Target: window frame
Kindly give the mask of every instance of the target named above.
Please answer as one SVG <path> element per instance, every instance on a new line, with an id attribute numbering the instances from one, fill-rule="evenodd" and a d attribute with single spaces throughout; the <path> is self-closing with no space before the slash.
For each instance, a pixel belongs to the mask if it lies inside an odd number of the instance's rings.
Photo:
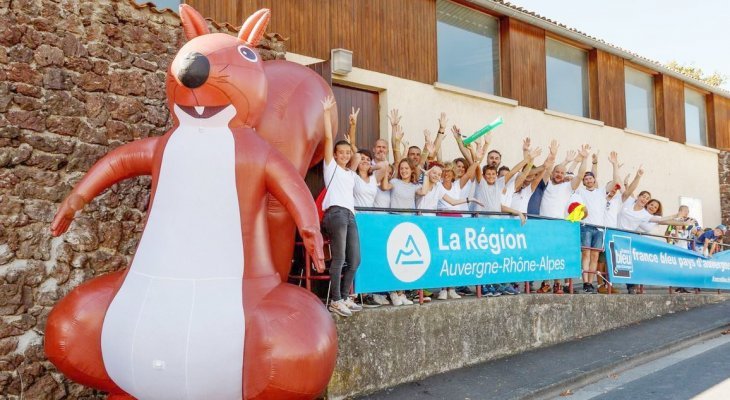
<path id="1" fill-rule="evenodd" d="M 589 53 L 591 49 L 576 42 L 553 35 L 546 34 L 545 39 L 545 68 L 546 98 L 547 110 L 575 116 L 583 118 L 591 119 L 591 92 L 593 88 L 591 86 Z M 583 97 L 583 111 L 580 115 L 567 111 L 550 107 L 550 89 L 548 65 L 550 56 L 548 43 L 552 41 L 562 46 L 565 46 L 577 50 L 584 54 L 584 60 L 582 72 L 582 80 L 585 90 Z"/>
<path id="2" fill-rule="evenodd" d="M 459 1 L 447 0 L 436 0 L 436 83 L 442 84 L 462 89 L 468 91 L 472 91 L 485 94 L 491 96 L 501 97 L 503 88 L 502 81 L 503 68 L 502 61 L 503 50 L 502 47 L 501 16 L 471 4 L 465 4 Z M 477 13 L 493 19 L 496 23 L 496 34 L 493 39 L 496 52 L 496 61 L 493 57 L 491 64 L 498 70 L 494 74 L 494 93 L 480 90 L 473 87 L 465 87 L 454 83 L 441 80 L 440 72 L 439 53 L 439 31 L 438 26 L 440 21 L 438 10 L 439 3 L 450 3 L 455 6 L 461 7 L 466 9 L 470 12 Z"/>
<path id="3" fill-rule="evenodd" d="M 626 125 L 625 129 L 631 130 L 652 135 L 657 135 L 657 108 L 656 85 L 656 77 L 657 73 L 634 65 L 625 61 L 624 64 L 624 103 L 626 115 Z M 651 80 L 650 86 L 651 94 L 649 97 L 652 102 L 652 111 L 651 116 L 652 122 L 649 126 L 653 126 L 653 131 L 644 132 L 644 131 L 629 126 L 629 121 L 628 92 L 626 87 L 628 84 L 626 77 L 627 75 L 626 70 L 632 70 L 637 73 L 647 75 Z"/>

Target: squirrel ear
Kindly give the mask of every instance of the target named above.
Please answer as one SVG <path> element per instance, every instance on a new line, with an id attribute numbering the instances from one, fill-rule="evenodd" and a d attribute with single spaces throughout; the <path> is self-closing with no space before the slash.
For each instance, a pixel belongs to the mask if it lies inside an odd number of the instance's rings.
<path id="1" fill-rule="evenodd" d="M 245 21 L 240 30 L 238 36 L 239 39 L 253 46 L 256 46 L 264 34 L 267 26 L 270 19 L 271 13 L 269 9 L 264 8 L 264 9 L 259 10 L 253 14 Z"/>
<path id="2" fill-rule="evenodd" d="M 179 8 L 179 12 L 184 32 L 188 41 L 198 36 L 210 33 L 207 23 L 202 15 L 192 7 L 186 4 L 180 4 Z"/>

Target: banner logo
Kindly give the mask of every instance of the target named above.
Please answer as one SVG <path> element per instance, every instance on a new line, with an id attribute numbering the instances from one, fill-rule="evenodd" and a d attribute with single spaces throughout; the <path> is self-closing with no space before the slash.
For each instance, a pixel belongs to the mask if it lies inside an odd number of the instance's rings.
<path id="1" fill-rule="evenodd" d="M 429 267 L 431 259 L 431 254 L 429 245 L 425 234 L 416 224 L 408 222 L 403 222 L 396 226 L 391 232 L 387 242 L 387 257 L 390 269 L 395 277 L 402 282 L 412 282 L 417 280 L 423 276 Z"/>
<path id="2" fill-rule="evenodd" d="M 614 277 L 619 278 L 631 278 L 633 270 L 633 262 L 631 238 L 626 236 L 614 235 L 612 240 L 609 244 L 612 255 Z"/>

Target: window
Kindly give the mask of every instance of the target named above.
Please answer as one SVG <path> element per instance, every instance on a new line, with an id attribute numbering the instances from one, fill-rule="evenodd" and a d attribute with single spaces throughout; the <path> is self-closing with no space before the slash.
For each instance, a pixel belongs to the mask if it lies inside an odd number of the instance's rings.
<path id="1" fill-rule="evenodd" d="M 438 82 L 487 93 L 498 95 L 500 91 L 499 50 L 499 20 L 488 15 L 445 0 L 438 0 L 437 5 L 437 40 L 438 62 Z"/>
<path id="2" fill-rule="evenodd" d="M 584 117 L 589 117 L 588 84 L 588 56 L 586 51 L 551 39 L 546 39 L 546 57 L 548 109 Z"/>
<path id="3" fill-rule="evenodd" d="M 626 128 L 637 131 L 655 134 L 654 82 L 652 75 L 637 70 L 626 66 L 625 71 L 626 122 Z"/>
<path id="4" fill-rule="evenodd" d="M 707 146 L 707 134 L 706 111 L 705 97 L 702 93 L 689 89 L 684 89 L 685 103 L 685 122 L 686 142 L 689 143 Z"/>

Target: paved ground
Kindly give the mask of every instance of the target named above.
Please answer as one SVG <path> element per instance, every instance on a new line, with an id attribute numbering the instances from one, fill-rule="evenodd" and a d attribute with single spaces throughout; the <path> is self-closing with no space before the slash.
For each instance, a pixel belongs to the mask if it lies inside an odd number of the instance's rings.
<path id="1" fill-rule="evenodd" d="M 720 336 L 623 372 L 619 374 L 614 374 L 600 381 L 577 390 L 570 396 L 571 400 L 661 399 L 708 399 L 727 400 L 730 396 L 730 335 L 720 335 Z"/>
<path id="2" fill-rule="evenodd" d="M 362 399 L 514 399 L 552 397 L 565 390 L 579 386 L 601 374 L 606 375 L 617 368 L 628 368 L 661 350 L 670 351 L 678 346 L 730 325 L 730 302 L 724 302 L 662 317 L 631 326 L 614 330 L 580 340 L 537 350 L 427 378 L 421 381 L 406 384 L 367 396 Z M 631 398 L 645 398 L 640 395 Z"/>

